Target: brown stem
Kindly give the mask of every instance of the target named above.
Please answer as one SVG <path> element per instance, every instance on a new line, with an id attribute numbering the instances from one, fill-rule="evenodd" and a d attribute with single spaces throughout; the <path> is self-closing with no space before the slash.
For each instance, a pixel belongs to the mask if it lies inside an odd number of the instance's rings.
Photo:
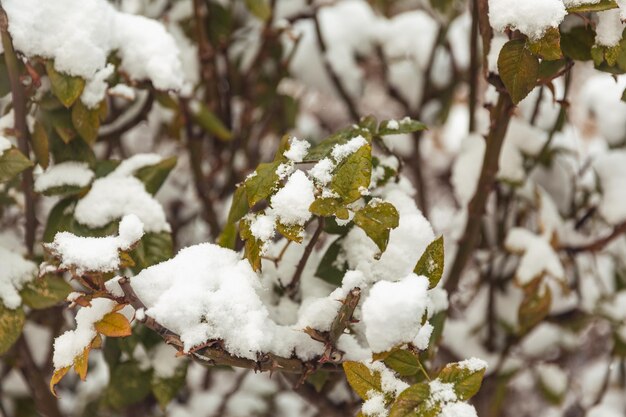
<path id="1" fill-rule="evenodd" d="M 318 13 L 315 13 L 313 17 L 314 24 L 318 43 L 323 62 L 327 73 L 331 79 L 334 86 L 347 108 L 350 116 L 354 122 L 358 122 L 360 118 L 356 105 L 343 85 L 338 75 L 334 70 L 327 56 L 327 47 L 322 34 Z"/>
<path id="2" fill-rule="evenodd" d="M 490 132 L 487 138 L 486 150 L 480 175 L 475 193 L 468 206 L 468 216 L 465 230 L 459 242 L 459 248 L 444 288 L 451 294 L 456 291 L 464 268 L 471 256 L 478 241 L 481 223 L 488 197 L 495 182 L 499 166 L 499 157 L 514 106 L 509 95 L 501 92 L 496 106 L 492 111 Z"/>
<path id="3" fill-rule="evenodd" d="M 12 103 L 14 111 L 14 125 L 17 136 L 19 149 L 28 159 L 30 154 L 30 148 L 29 144 L 30 134 L 27 125 L 27 106 L 25 92 L 20 79 L 18 59 L 14 50 L 11 37 L 8 28 L 9 25 L 8 18 L 3 8 L 0 5 L 0 28 L 5 60 L 11 87 L 12 99 Z M 34 249 L 36 228 L 37 224 L 35 212 L 36 199 L 33 189 L 33 168 L 28 168 L 22 172 L 22 188 L 25 200 L 25 212 L 26 216 L 25 235 L 25 243 L 28 255 L 32 257 Z"/>
<path id="4" fill-rule="evenodd" d="M 324 220 L 321 216 L 318 221 L 318 225 L 311 239 L 306 246 L 302 257 L 297 265 L 297 266 L 291 281 L 285 288 L 285 292 L 291 299 L 295 298 L 298 292 L 300 280 L 305 267 L 308 260 L 314 248 L 317 241 L 323 230 L 324 224 Z"/>
<path id="5" fill-rule="evenodd" d="M 474 132 L 476 128 L 476 114 L 479 78 L 479 70 L 480 64 L 478 58 L 478 27 L 479 21 L 478 0 L 473 0 L 471 4 L 471 10 L 472 18 L 470 40 L 470 57 L 469 80 L 469 116 L 469 132 Z"/>
<path id="6" fill-rule="evenodd" d="M 603 249 L 610 243 L 617 238 L 623 235 L 626 231 L 626 222 L 624 222 L 616 226 L 615 226 L 611 233 L 604 237 L 598 240 L 587 244 L 576 246 L 566 246 L 561 248 L 561 250 L 564 250 L 570 253 L 593 252 L 597 252 Z"/>
<path id="7" fill-rule="evenodd" d="M 36 409 L 43 417 L 63 417 L 58 407 L 58 403 L 48 388 L 48 384 L 45 382 L 44 377 L 34 361 L 29 347 L 24 336 L 22 334 L 16 343 L 16 349 L 18 353 L 20 369 L 25 380 L 29 387 L 32 394 Z"/>

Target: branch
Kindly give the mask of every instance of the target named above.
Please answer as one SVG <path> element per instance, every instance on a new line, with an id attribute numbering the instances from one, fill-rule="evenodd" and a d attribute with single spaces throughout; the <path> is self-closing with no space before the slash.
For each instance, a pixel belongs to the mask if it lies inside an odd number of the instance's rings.
<path id="1" fill-rule="evenodd" d="M 213 340 L 189 351 L 188 354 L 192 359 L 201 364 L 207 366 L 224 365 L 255 370 L 259 372 L 267 371 L 272 372 L 277 371 L 302 375 L 322 368 L 329 371 L 341 371 L 341 367 L 325 364 L 314 359 L 306 362 L 299 359 L 282 357 L 269 353 L 259 354 L 257 360 L 238 357 L 231 354 L 225 350 L 220 340 Z M 183 351 L 184 345 L 179 336 L 155 321 L 152 317 L 145 315 L 144 321 L 139 320 L 147 327 L 156 332 L 163 338 L 165 342 L 177 348 L 179 352 Z M 129 304 L 136 310 L 147 308 L 135 293 L 127 277 L 123 277 L 118 282 L 124 294 L 122 301 Z"/>
<path id="2" fill-rule="evenodd" d="M 12 103 L 14 111 L 14 126 L 17 133 L 18 145 L 19 149 L 27 159 L 30 153 L 29 139 L 30 135 L 26 121 L 27 113 L 26 99 L 24 89 L 20 79 L 19 68 L 19 62 L 13 47 L 12 40 L 8 28 L 8 17 L 0 4 L 0 29 L 6 65 L 11 87 L 12 99 Z M 32 257 L 34 251 L 35 235 L 37 223 L 35 212 L 35 195 L 33 191 L 33 170 L 32 167 L 23 171 L 22 176 L 22 188 L 25 200 L 26 222 L 25 229 L 25 243 L 28 255 Z"/>
<path id="3" fill-rule="evenodd" d="M 511 112 L 514 107 L 510 97 L 507 93 L 501 93 L 496 106 L 492 111 L 491 118 L 491 127 L 486 144 L 486 151 L 476 191 L 468 206 L 468 216 L 465 231 L 459 242 L 459 248 L 447 280 L 444 287 L 450 295 L 456 291 L 464 268 L 471 256 L 478 241 L 482 217 L 484 212 L 488 197 L 495 182 L 499 166 L 499 157 L 511 116 Z"/>
<path id="4" fill-rule="evenodd" d="M 617 238 L 623 235 L 626 231 L 626 222 L 616 225 L 610 234 L 596 241 L 578 246 L 565 246 L 560 248 L 560 249 L 573 254 L 584 252 L 597 252 L 603 249 L 610 243 Z"/>
<path id="5" fill-rule="evenodd" d="M 317 39 L 322 58 L 326 71 L 330 77 L 335 88 L 344 102 L 349 112 L 350 116 L 354 122 L 358 122 L 360 118 L 356 105 L 343 85 L 338 75 L 334 70 L 327 56 L 327 47 L 322 34 L 318 13 L 314 13 L 313 18 Z"/>
<path id="6" fill-rule="evenodd" d="M 308 243 L 305 249 L 302 257 L 297 265 L 297 266 L 291 281 L 285 288 L 286 294 L 293 300 L 298 292 L 300 279 L 305 267 L 308 260 L 320 235 L 323 230 L 324 224 L 324 220 L 321 216 L 318 221 L 318 226 L 313 235 L 311 239 Z"/>

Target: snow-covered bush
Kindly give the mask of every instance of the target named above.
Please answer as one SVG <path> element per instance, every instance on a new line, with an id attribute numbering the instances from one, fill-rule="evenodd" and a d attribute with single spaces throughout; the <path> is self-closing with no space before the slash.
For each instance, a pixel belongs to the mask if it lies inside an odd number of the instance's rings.
<path id="1" fill-rule="evenodd" d="M 0 9 L 0 414 L 20 416 L 168 415 L 173 416 L 420 416 L 445 417 L 551 415 L 623 416 L 626 343 L 626 199 L 626 77 L 625 2 L 618 0 L 352 0 L 322 1 L 284 0 L 1 0 Z"/>

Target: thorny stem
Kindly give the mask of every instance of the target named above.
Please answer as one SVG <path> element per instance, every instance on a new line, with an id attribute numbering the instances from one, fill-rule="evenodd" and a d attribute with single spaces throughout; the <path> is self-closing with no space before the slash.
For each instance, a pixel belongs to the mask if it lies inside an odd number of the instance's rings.
<path id="1" fill-rule="evenodd" d="M 291 281 L 285 288 L 285 292 L 291 299 L 295 298 L 298 292 L 299 287 L 300 279 L 305 267 L 308 260 L 314 248 L 317 241 L 323 230 L 324 224 L 324 220 L 321 216 L 318 221 L 318 225 L 311 239 L 306 246 L 302 257 L 298 263 L 295 271 Z"/>
<path id="2" fill-rule="evenodd" d="M 511 112 L 514 107 L 510 97 L 507 93 L 501 93 L 496 106 L 492 111 L 490 132 L 487 138 L 487 145 L 480 176 L 475 193 L 468 206 L 468 216 L 465 230 L 459 242 L 459 249 L 444 287 L 450 295 L 455 292 L 458 286 L 462 273 L 478 242 L 481 223 L 481 219 L 484 213 L 488 197 L 495 182 L 499 166 L 499 157 L 511 116 Z"/>
<path id="3" fill-rule="evenodd" d="M 18 58 L 13 47 L 12 40 L 8 28 L 9 23 L 7 15 L 0 4 L 0 29 L 5 60 L 11 88 L 12 98 L 12 103 L 14 111 L 14 125 L 17 136 L 19 149 L 26 158 L 29 158 L 30 152 L 29 140 L 30 136 L 26 120 L 27 114 L 27 104 L 24 89 L 20 79 Z M 37 224 L 35 212 L 35 195 L 33 191 L 33 168 L 28 168 L 22 172 L 22 187 L 25 200 L 25 213 L 26 217 L 25 234 L 25 243 L 28 255 L 32 257 L 34 249 L 36 228 Z"/>

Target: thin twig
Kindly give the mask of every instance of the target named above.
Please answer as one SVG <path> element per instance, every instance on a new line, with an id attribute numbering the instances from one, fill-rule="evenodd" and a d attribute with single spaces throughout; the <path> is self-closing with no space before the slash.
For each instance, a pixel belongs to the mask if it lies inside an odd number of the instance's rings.
<path id="1" fill-rule="evenodd" d="M 295 298 L 298 292 L 300 281 L 301 276 L 303 272 L 307 262 L 314 248 L 317 241 L 323 230 L 324 224 L 324 220 L 321 216 L 318 221 L 318 225 L 311 239 L 306 246 L 302 257 L 297 265 L 296 269 L 290 283 L 285 287 L 285 292 L 291 299 Z"/>

